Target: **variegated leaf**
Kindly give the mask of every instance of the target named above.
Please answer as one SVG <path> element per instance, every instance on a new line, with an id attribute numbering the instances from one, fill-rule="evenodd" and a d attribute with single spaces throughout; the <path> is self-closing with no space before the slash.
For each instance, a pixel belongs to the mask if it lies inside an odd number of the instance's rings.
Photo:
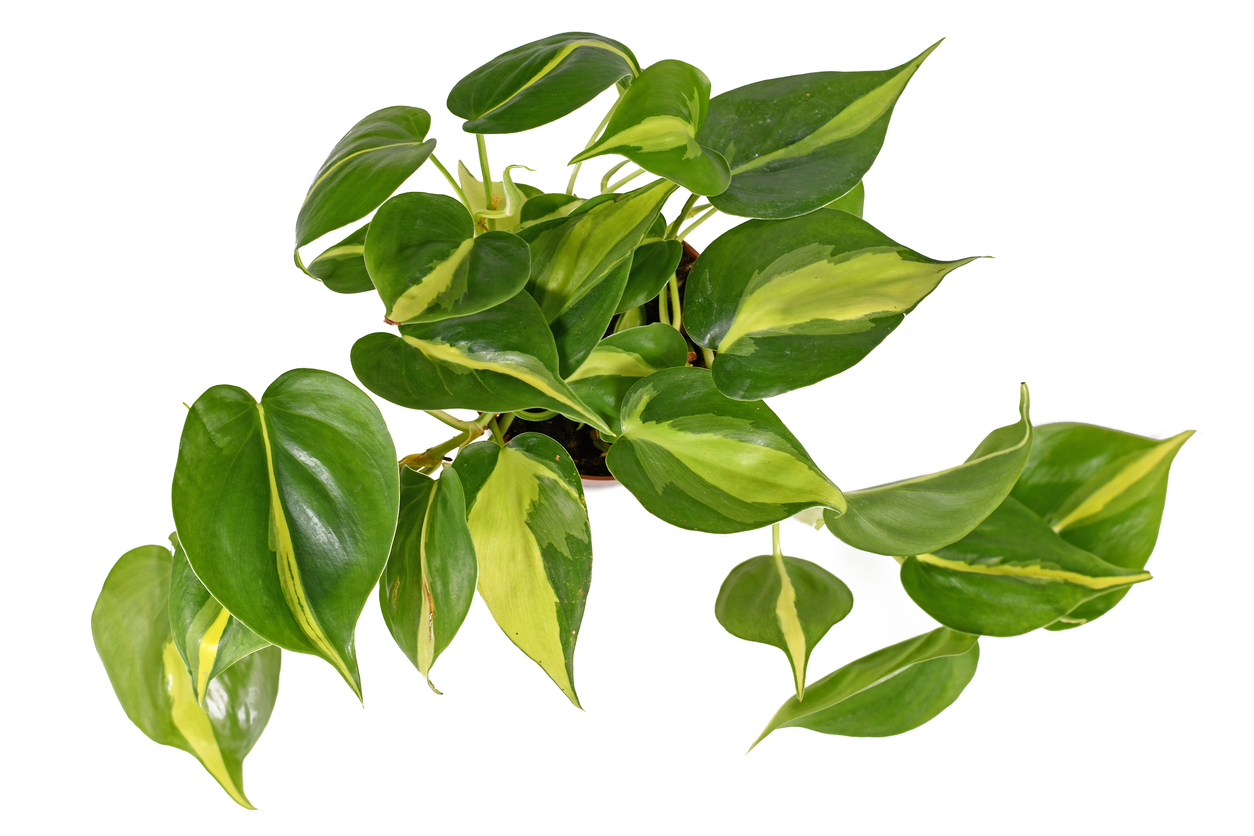
<path id="1" fill-rule="evenodd" d="M 521 210 L 519 220 L 519 228 L 526 228 L 546 221 L 564 218 L 581 205 L 585 201 L 575 196 L 562 193 L 543 193 L 530 198 L 525 201 Z"/>
<path id="2" fill-rule="evenodd" d="M 542 668 L 575 705 L 579 706 L 573 678 L 573 655 L 589 587 L 592 563 L 591 535 L 580 479 L 571 457 L 557 441 L 537 433 L 523 433 L 502 447 L 492 442 L 473 443 L 460 453 L 452 466 L 461 475 L 468 512 L 467 519 L 479 564 L 478 591 L 498 624 L 515 645 Z"/>
<path id="3" fill-rule="evenodd" d="M 808 213 L 848 193 L 863 177 L 880 151 L 894 106 L 911 77 L 939 42 L 911 61 L 893 69 L 879 72 L 821 72 L 757 82 L 719 95 L 710 102 L 708 116 L 696 140 L 723 155 L 730 166 L 731 182 L 727 189 L 710 200 L 715 207 L 729 214 L 758 218 L 788 218 Z"/>
<path id="4" fill-rule="evenodd" d="M 779 221 L 748 221 L 721 235 L 701 254 L 689 274 L 684 312 L 687 331 L 697 344 L 718 352 L 712 368 L 716 384 L 728 396 L 747 400 L 767 397 L 809 385 L 853 367 L 886 338 L 949 272 L 973 260 L 936 261 L 898 244 L 850 213 L 822 208 L 803 217 Z"/>
<path id="5" fill-rule="evenodd" d="M 602 339 L 583 363 L 567 380 L 575 394 L 602 417 L 616 435 L 621 431 L 620 411 L 622 402 L 629 389 L 640 379 L 663 369 L 684 366 L 687 362 L 688 345 L 678 330 L 662 322 L 628 329 Z"/>
<path id="6" fill-rule="evenodd" d="M 679 368 L 658 372 L 638 382 L 628 393 L 622 405 L 622 434 L 607 454 L 607 467 L 653 515 L 682 528 L 718 533 L 750 530 L 777 522 L 808 507 L 822 506 L 844 513 L 847 504 L 840 490 L 821 472 L 798 441 L 764 402 L 728 399 L 715 388 L 710 371 L 697 368 Z"/>
<path id="7" fill-rule="evenodd" d="M 351 294 L 374 290 L 363 256 L 365 242 L 369 227 L 368 223 L 316 257 L 307 267 L 307 272 L 312 276 L 322 281 L 327 288 L 338 293 Z"/>

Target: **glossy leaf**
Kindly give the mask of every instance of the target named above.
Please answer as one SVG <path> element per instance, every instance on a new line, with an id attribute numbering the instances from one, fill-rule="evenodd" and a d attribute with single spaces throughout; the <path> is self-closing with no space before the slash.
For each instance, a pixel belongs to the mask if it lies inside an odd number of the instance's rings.
<path id="1" fill-rule="evenodd" d="M 174 553 L 170 580 L 169 619 L 175 647 L 191 678 L 192 693 L 197 703 L 204 707 L 209 683 L 241 659 L 269 645 L 234 617 L 213 598 L 192 571 L 176 535 L 170 535 Z"/>
<path id="2" fill-rule="evenodd" d="M 603 339 L 583 363 L 567 380 L 575 394 L 602 417 L 616 435 L 621 431 L 620 413 L 622 402 L 629 389 L 640 379 L 663 369 L 686 366 L 688 346 L 679 331 L 667 324 L 655 323 L 650 325 L 627 329 Z"/>
<path id="3" fill-rule="evenodd" d="M 853 607 L 853 594 L 839 578 L 812 562 L 776 553 L 755 557 L 736 566 L 724 581 L 716 600 L 715 613 L 719 622 L 729 633 L 742 639 L 771 645 L 784 651 L 793 670 L 797 699 L 803 699 L 805 692 L 806 669 L 810 653 L 831 627 L 847 616 Z"/>
<path id="4" fill-rule="evenodd" d="M 476 314 L 434 322 L 401 326 L 400 335 L 380 332 L 363 337 L 353 346 L 351 360 L 356 377 L 373 393 L 399 405 L 415 409 L 465 408 L 497 413 L 529 408 L 552 409 L 577 421 L 588 423 L 601 431 L 609 432 L 608 425 L 559 378 L 557 348 L 536 302 L 525 291 L 498 306 Z"/>
<path id="5" fill-rule="evenodd" d="M 680 185 L 697 195 L 716 195 L 726 189 L 730 180 L 728 165 L 723 155 L 699 143 L 696 138 L 706 117 L 710 93 L 710 80 L 696 67 L 677 60 L 664 60 L 651 65 L 636 78 L 617 104 L 603 133 L 595 143 L 570 160 L 572 164 L 606 154 L 622 155 L 646 170 Z"/>
<path id="6" fill-rule="evenodd" d="M 387 310 L 386 319 L 393 323 L 428 322 L 476 313 L 508 300 L 522 290 L 528 278 L 530 263 L 527 243 L 509 232 L 488 232 L 476 237 L 472 217 L 457 200 L 439 194 L 407 193 L 389 199 L 374 216 L 365 244 L 365 264 Z"/>
<path id="7" fill-rule="evenodd" d="M 900 245 L 851 213 L 823 208 L 803 217 L 780 221 L 748 221 L 721 235 L 700 255 L 689 274 L 684 312 L 688 333 L 697 344 L 719 352 L 712 368 L 716 385 L 727 395 L 747 400 L 766 397 L 807 386 L 851 368 L 882 342 L 949 272 L 974 259 L 938 262 Z"/>
<path id="8" fill-rule="evenodd" d="M 842 210 L 862 219 L 864 214 L 865 196 L 865 189 L 863 181 L 859 181 L 857 185 L 846 194 L 828 203 L 825 207 Z"/>
<path id="9" fill-rule="evenodd" d="M 934 552 L 907 558 L 901 566 L 901 581 L 908 594 L 925 612 L 948 627 L 968 633 L 995 636 L 1015 636 L 1051 624 L 1094 597 L 1150 579 L 1149 573 L 1117 567 L 1064 541 L 1041 518 L 1013 498 L 1009 498 L 964 539 Z"/>
<path id="10" fill-rule="evenodd" d="M 524 202 L 519 219 L 519 228 L 526 228 L 546 221 L 564 218 L 581 205 L 585 201 L 575 196 L 562 193 L 544 193 L 531 198 Z"/>
<path id="11" fill-rule="evenodd" d="M 659 240 L 644 243 L 635 250 L 628 279 L 615 313 L 621 313 L 644 304 L 657 296 L 675 273 L 683 254 L 683 244 L 676 240 Z"/>
<path id="12" fill-rule="evenodd" d="M 589 587 L 592 564 L 591 535 L 580 479 L 571 457 L 557 441 L 537 433 L 523 433 L 502 447 L 492 442 L 472 443 L 456 459 L 452 468 L 461 475 L 468 512 L 467 518 L 479 564 L 478 591 L 500 627 L 516 646 L 541 667 L 576 706 L 580 706 L 574 686 L 573 655 Z"/>
<path id="13" fill-rule="evenodd" d="M 399 647 L 422 674 L 433 691 L 440 693 L 430 681 L 430 668 L 452 640 L 468 612 L 473 596 L 477 574 L 476 556 L 466 520 L 466 510 L 460 478 L 452 468 L 443 470 L 438 481 L 405 467 L 401 473 L 400 508 L 396 534 L 378 590 L 384 620 Z"/>
<path id="14" fill-rule="evenodd" d="M 307 273 L 322 281 L 325 286 L 334 292 L 348 294 L 370 291 L 374 289 L 363 255 L 365 242 L 369 227 L 369 223 L 326 250 L 314 259 L 307 267 Z"/>
<path id="15" fill-rule="evenodd" d="M 564 219 L 534 225 L 518 233 L 531 247 L 531 273 L 526 289 L 537 302 L 556 339 L 562 376 L 570 375 L 580 366 L 603 335 L 614 314 L 629 277 L 633 252 L 650 228 L 664 203 L 676 186 L 661 179 L 624 195 L 607 195 L 585 202 Z"/>
<path id="16" fill-rule="evenodd" d="M 630 490 L 649 512 L 678 527 L 716 533 L 726 533 L 764 527 L 812 506 L 824 506 L 843 513 L 847 505 L 840 491 L 818 468 L 795 437 L 763 402 L 730 400 L 715 388 L 710 372 L 701 368 L 683 368 L 664 370 L 639 381 L 628 393 L 622 405 L 622 434 L 609 451 L 606 464 L 615 477 Z"/>
<path id="17" fill-rule="evenodd" d="M 825 522 L 832 533 L 855 548 L 880 554 L 903 556 L 933 551 L 960 540 L 996 509 L 1009 494 L 1024 468 L 1032 448 L 1033 430 L 1029 416 L 1029 397 L 1026 385 L 1020 385 L 1019 422 L 995 430 L 987 436 L 963 464 L 931 474 L 845 494 L 849 507 L 844 515 L 825 514 Z"/>
<path id="18" fill-rule="evenodd" d="M 269 721 L 277 695 L 281 651 L 271 646 L 245 657 L 207 684 L 203 710 L 193 696 L 193 683 L 175 645 L 169 614 L 171 555 L 165 548 L 153 545 L 130 550 L 118 560 L 107 577 L 91 617 L 92 637 L 119 701 L 130 720 L 153 741 L 191 753 L 238 804 L 254 809 L 244 793 L 241 765 Z"/>
<path id="19" fill-rule="evenodd" d="M 803 700 L 792 697 L 781 706 L 753 746 L 777 729 L 789 727 L 805 728 L 824 733 L 858 737 L 884 737 L 902 733 L 927 723 L 954 702 L 973 677 L 978 663 L 979 651 L 976 637 L 941 628 L 872 653 L 839 669 L 810 685 Z"/>
<path id="20" fill-rule="evenodd" d="M 848 193 L 862 179 L 880 151 L 894 106 L 911 77 L 939 42 L 911 61 L 893 69 L 879 72 L 821 72 L 757 82 L 719 95 L 710 102 L 708 116 L 696 140 L 722 154 L 730 165 L 731 181 L 727 190 L 711 198 L 713 206 L 728 214 L 759 218 L 788 218 L 808 213 Z"/>
<path id="21" fill-rule="evenodd" d="M 300 368 L 276 378 L 257 403 L 245 390 L 231 386 L 212 386 L 192 405 L 183 428 L 171 497 L 178 536 L 196 575 L 216 600 L 261 638 L 285 649 L 316 655 L 330 662 L 360 697 L 361 692 L 353 639 L 356 622 L 384 567 L 395 527 L 399 487 L 395 450 L 379 410 L 365 394 L 338 375 Z"/>

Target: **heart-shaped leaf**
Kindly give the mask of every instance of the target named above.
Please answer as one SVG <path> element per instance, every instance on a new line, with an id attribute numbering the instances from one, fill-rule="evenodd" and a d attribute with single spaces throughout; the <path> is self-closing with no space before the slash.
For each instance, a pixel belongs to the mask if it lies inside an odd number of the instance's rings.
<path id="1" fill-rule="evenodd" d="M 678 330 L 662 322 L 628 329 L 607 337 L 600 342 L 580 367 L 567 380 L 575 394 L 602 417 L 616 435 L 621 431 L 620 415 L 622 402 L 630 388 L 640 379 L 663 369 L 685 366 L 687 362 L 688 345 Z"/>
<path id="2" fill-rule="evenodd" d="M 258 402 L 242 389 L 226 385 L 210 388 L 192 405 L 183 429 L 172 491 L 173 512 L 179 539 L 196 575 L 216 600 L 261 638 L 285 649 L 317 655 L 331 663 L 360 697 L 361 691 L 353 640 L 356 622 L 384 567 L 395 527 L 399 487 L 395 448 L 377 407 L 365 394 L 337 374 L 299 368 L 276 378 Z"/>
<path id="3" fill-rule="evenodd" d="M 379 588 L 380 603 L 385 621 L 396 643 L 422 674 L 433 691 L 440 693 L 430 681 L 430 668 L 452 640 L 468 612 L 473 597 L 477 573 L 476 555 L 466 520 L 466 510 L 460 478 L 452 468 L 443 470 L 438 481 L 405 467 L 401 473 L 400 508 L 396 533 Z"/>
<path id="4" fill-rule="evenodd" d="M 468 512 L 467 519 L 479 564 L 478 591 L 500 627 L 516 646 L 541 667 L 576 706 L 580 706 L 573 683 L 573 654 L 589 588 L 592 560 L 590 527 L 578 473 L 567 451 L 552 438 L 536 433 L 523 433 L 502 447 L 492 442 L 473 443 L 458 455 L 452 467 L 461 475 Z"/>
<path id="5" fill-rule="evenodd" d="M 387 309 L 386 319 L 393 323 L 428 322 L 480 312 L 508 300 L 522 290 L 530 273 L 529 247 L 521 238 L 508 232 L 487 232 L 475 238 L 473 218 L 457 200 L 443 195 L 408 192 L 389 199 L 375 215 L 365 242 L 365 263 Z"/>
<path id="6" fill-rule="evenodd" d="M 689 274 L 684 312 L 688 333 L 697 344 L 718 352 L 712 368 L 716 385 L 727 395 L 745 400 L 767 397 L 810 385 L 852 367 L 884 340 L 948 273 L 974 259 L 938 262 L 896 243 L 854 215 L 833 209 L 822 209 L 802 217 L 779 221 L 748 221 L 721 235 L 700 255 Z"/>
<path id="7" fill-rule="evenodd" d="M 628 393 L 622 405 L 622 433 L 607 455 L 607 467 L 652 514 L 681 528 L 718 533 L 742 531 L 769 525 L 817 504 L 843 513 L 847 504 L 839 489 L 826 477 L 770 408 L 760 401 L 736 401 L 716 390 L 709 370 L 680 367 L 659 372 L 639 381 Z"/>
<path id="8" fill-rule="evenodd" d="M 551 409 L 608 433 L 610 428 L 558 375 L 557 348 L 536 302 L 524 291 L 504 303 L 480 313 L 433 322 L 401 326 L 400 335 L 377 333 L 362 337 L 352 348 L 351 362 L 358 379 L 373 393 L 401 406 L 416 409 L 464 408 L 497 413 L 530 408 Z"/>
<path id="9" fill-rule="evenodd" d="M 837 670 L 808 686 L 804 701 L 792 696 L 778 710 L 754 745 L 779 728 L 800 727 L 824 733 L 858 737 L 884 737 L 903 733 L 926 723 L 954 702 L 973 677 L 978 663 L 979 651 L 976 637 L 942 628 L 872 653 Z"/>
<path id="10" fill-rule="evenodd" d="M 939 42 L 914 59 L 894 69 L 877 72 L 821 72 L 757 82 L 717 96 L 710 102 L 708 116 L 696 140 L 723 155 L 730 166 L 731 182 L 727 189 L 710 200 L 715 207 L 729 214 L 759 218 L 788 218 L 808 213 L 848 193 L 862 179 L 880 151 L 894 106 L 909 80 Z"/>
<path id="11" fill-rule="evenodd" d="M 963 464 L 931 474 L 845 494 L 849 507 L 843 516 L 825 512 L 825 522 L 832 533 L 853 547 L 874 553 L 902 556 L 934 551 L 963 538 L 993 512 L 1009 494 L 1029 458 L 1033 442 L 1033 430 L 1029 416 L 1029 394 L 1025 384 L 1020 389 L 1019 421 L 991 432 Z"/>
<path id="12" fill-rule="evenodd" d="M 338 293 L 350 294 L 375 290 L 363 257 L 365 242 L 369 227 L 368 223 L 316 257 L 307 267 L 307 272 L 312 276 L 322 281 L 327 288 Z"/>
<path id="13" fill-rule="evenodd" d="M 723 155 L 699 143 L 696 137 L 705 119 L 710 100 L 710 82 L 703 72 L 693 66 L 677 60 L 664 60 L 651 65 L 636 78 L 617 104 L 601 137 L 592 145 L 570 160 L 571 165 L 604 154 L 622 155 L 646 170 L 701 195 L 716 195 L 725 190 L 730 180 L 728 165 Z"/>
<path id="14" fill-rule="evenodd" d="M 204 710 L 197 704 L 192 682 L 171 634 L 170 607 L 171 553 L 156 545 L 132 549 L 119 559 L 107 577 L 91 617 L 92 637 L 119 701 L 131 721 L 152 740 L 193 754 L 236 803 L 253 810 L 243 790 L 242 764 L 266 726 L 276 701 L 281 660 L 279 648 L 267 647 L 245 657 L 207 683 Z"/>

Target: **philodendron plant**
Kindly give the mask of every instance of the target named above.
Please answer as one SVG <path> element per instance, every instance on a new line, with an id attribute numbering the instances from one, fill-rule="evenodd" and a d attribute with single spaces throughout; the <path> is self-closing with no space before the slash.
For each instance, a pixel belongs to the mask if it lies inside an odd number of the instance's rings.
<path id="1" fill-rule="evenodd" d="M 477 141 L 477 175 L 460 163 L 455 175 L 437 159 L 426 110 L 402 105 L 374 112 L 348 130 L 316 173 L 296 219 L 295 262 L 335 293 L 377 292 L 388 329 L 362 337 L 351 349 L 352 370 L 370 393 L 451 425 L 453 437 L 400 459 L 377 406 L 360 388 L 335 374 L 302 368 L 284 373 L 258 398 L 233 385 L 211 387 L 189 409 L 173 473 L 171 547 L 143 546 L 124 554 L 109 574 L 91 619 L 96 645 L 125 713 L 151 738 L 194 754 L 234 800 L 248 807 L 240 768 L 275 705 L 282 649 L 322 657 L 361 696 L 354 627 L 373 591 L 395 641 L 434 692 L 432 668 L 453 640 L 477 591 L 507 637 L 578 707 L 573 656 L 592 577 L 592 541 L 581 479 L 617 479 L 654 515 L 675 526 L 717 534 L 772 527 L 774 548 L 733 568 L 714 602 L 715 617 L 733 636 L 778 647 L 789 660 L 788 696 L 758 739 L 786 725 L 851 736 L 897 735 L 929 721 L 954 701 L 976 673 L 980 637 L 1076 628 L 1102 616 L 1141 581 L 1158 532 L 1171 462 L 1190 432 L 1159 440 L 1085 424 L 1031 425 L 1027 386 L 1018 389 L 1016 421 L 988 433 L 966 460 L 939 472 L 856 491 L 839 489 L 762 399 L 831 378 L 864 359 L 952 271 L 973 259 L 935 260 L 898 243 L 862 219 L 863 177 L 878 154 L 897 100 L 935 45 L 902 65 L 878 72 L 821 72 L 759 82 L 712 97 L 709 79 L 690 63 L 668 59 L 642 68 L 626 45 L 589 33 L 566 33 L 505 52 L 457 82 L 446 103 Z M 812 649 L 854 606 L 851 590 L 826 568 L 781 550 L 779 522 L 796 515 L 861 551 L 896 557 L 906 593 L 940 624 L 807 682 Z M 614 86 L 619 94 L 558 192 L 523 184 L 519 164 L 490 170 L 485 137 L 535 128 L 565 116 Z M 715 211 L 746 219 L 697 254 L 684 238 Z M 445 177 L 453 196 L 396 190 L 428 160 Z M 590 192 L 577 189 L 581 163 L 600 156 L 622 157 Z M 356 224 L 341 240 L 306 261 L 303 246 Z"/>

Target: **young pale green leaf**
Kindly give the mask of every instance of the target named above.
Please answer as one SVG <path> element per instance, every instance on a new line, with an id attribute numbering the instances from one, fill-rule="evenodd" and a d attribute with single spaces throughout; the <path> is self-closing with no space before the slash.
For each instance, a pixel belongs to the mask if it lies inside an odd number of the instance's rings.
<path id="1" fill-rule="evenodd" d="M 800 727 L 828 734 L 861 737 L 883 737 L 904 733 L 928 722 L 954 702 L 973 677 L 978 663 L 979 651 L 976 637 L 942 627 L 930 632 L 877 651 L 840 668 L 809 686 L 804 700 L 792 697 L 781 706 L 753 746 L 779 728 Z"/>
<path id="2" fill-rule="evenodd" d="M 719 352 L 712 367 L 716 384 L 728 396 L 749 400 L 767 397 L 810 385 L 852 367 L 885 339 L 949 272 L 973 260 L 935 261 L 898 244 L 851 213 L 822 208 L 803 217 L 778 221 L 748 221 L 719 236 L 698 258 L 689 275 L 684 313 L 687 332 L 697 344 Z"/>
<path id="3" fill-rule="evenodd" d="M 628 279 L 615 313 L 621 313 L 640 306 L 657 297 L 675 272 L 683 255 L 683 244 L 676 240 L 657 240 L 644 243 L 635 250 Z"/>
<path id="4" fill-rule="evenodd" d="M 894 106 L 906 85 L 939 41 L 913 60 L 894 69 L 878 72 L 822 72 L 757 82 L 717 96 L 710 102 L 708 116 L 696 140 L 723 155 L 731 168 L 730 187 L 710 200 L 721 212 L 748 217 L 780 219 L 806 214 L 848 193 L 862 179 L 880 151 Z"/>
<path id="5" fill-rule="evenodd" d="M 565 218 L 585 201 L 575 196 L 562 193 L 543 193 L 530 198 L 524 202 L 519 218 L 519 227 L 524 229 L 546 221 Z"/>
<path id="6" fill-rule="evenodd" d="M 502 447 L 492 442 L 473 443 L 458 455 L 452 468 L 461 475 L 468 512 L 467 519 L 479 565 L 478 591 L 500 627 L 515 645 L 542 668 L 575 705 L 579 706 L 573 678 L 573 655 L 589 587 L 592 564 L 590 528 L 579 475 L 567 451 L 555 440 L 537 433 L 523 433 Z"/>
<path id="7" fill-rule="evenodd" d="M 848 615 L 853 605 L 853 594 L 840 579 L 813 562 L 777 554 L 754 557 L 736 566 L 722 584 L 715 605 L 716 618 L 727 631 L 738 638 L 771 645 L 784 651 L 793 670 L 797 699 L 804 699 L 806 670 L 810 653 L 831 627 Z"/>
<path id="8" fill-rule="evenodd" d="M 396 106 L 376 111 L 357 123 L 336 145 L 317 173 L 301 207 L 296 224 L 296 250 L 327 233 L 360 219 L 379 206 L 429 157 L 436 145 L 435 140 L 424 141 L 430 122 L 429 113 L 416 107 Z"/>
<path id="9" fill-rule="evenodd" d="M 865 195 L 865 188 L 862 180 L 855 187 L 844 195 L 826 204 L 826 208 L 831 208 L 841 210 L 862 218 L 864 213 Z"/>
<path id="10" fill-rule="evenodd" d="M 433 691 L 440 693 L 430 681 L 430 668 L 456 635 L 471 605 L 477 576 L 476 554 L 466 520 L 466 510 L 460 478 L 452 468 L 443 470 L 438 481 L 405 467 L 401 473 L 400 506 L 397 529 L 386 568 L 380 580 L 379 595 L 383 617 L 396 643 L 422 674 Z"/>
<path id="11" fill-rule="evenodd" d="M 337 374 L 299 368 L 277 378 L 257 402 L 241 388 L 221 385 L 209 389 L 192 405 L 183 428 L 172 491 L 173 512 L 179 539 L 196 575 L 215 599 L 262 639 L 285 649 L 316 655 L 331 663 L 360 697 L 361 692 L 353 639 L 356 622 L 384 567 L 395 527 L 399 488 L 395 449 L 379 410 L 365 394 Z"/>
<path id="12" fill-rule="evenodd" d="M 1064 540 L 1115 565 L 1132 570 L 1143 570 L 1155 546 L 1165 502 L 1169 469 L 1177 452 L 1192 435 L 1190 430 L 1162 441 L 1086 424 L 1064 423 L 1039 426 L 1031 457 L 1011 495 L 1043 518 Z M 1095 619 L 1116 605 L 1128 591 L 1125 587 L 1090 600 L 1047 628 L 1053 630 L 1071 628 Z"/>
<path id="13" fill-rule="evenodd" d="M 623 195 L 604 195 L 585 202 L 565 218 L 531 226 L 518 233 L 531 247 L 531 273 L 526 288 L 538 304 L 555 337 L 563 377 L 572 374 L 584 361 L 605 332 L 623 294 L 631 270 L 633 253 L 650 228 L 663 204 L 676 187 L 663 179 Z"/>
<path id="14" fill-rule="evenodd" d="M 508 232 L 488 232 L 475 238 L 472 217 L 457 200 L 438 194 L 408 193 L 392 197 L 379 209 L 369 227 L 364 256 L 371 279 L 387 309 L 386 320 L 391 323 L 429 322 L 476 313 L 507 301 L 523 289 L 529 275 L 530 262 L 528 246 L 521 238 Z"/>
<path id="15" fill-rule="evenodd" d="M 992 513 L 1010 493 L 1028 460 L 1033 443 L 1033 430 L 1029 416 L 1029 394 L 1025 383 L 1020 390 L 1019 421 L 991 432 L 963 464 L 934 473 L 846 494 L 849 510 L 840 516 L 825 512 L 825 522 L 832 533 L 853 547 L 878 554 L 902 556 L 934 551 L 961 539 Z"/>
<path id="16" fill-rule="evenodd" d="M 456 84 L 448 96 L 447 107 L 452 113 L 466 120 L 463 127 L 466 132 L 484 134 L 520 132 L 546 124 L 574 111 L 620 80 L 639 75 L 639 65 L 629 49 L 619 42 L 589 33 L 571 31 L 532 42 L 498 56 L 472 72 Z"/>
<path id="17" fill-rule="evenodd" d="M 170 579 L 169 620 L 175 646 L 191 678 L 193 695 L 199 705 L 204 708 L 209 683 L 241 659 L 270 645 L 235 618 L 213 598 L 192 571 L 176 534 L 170 536 L 174 552 Z"/>
<path id="18" fill-rule="evenodd" d="M 677 60 L 664 60 L 651 65 L 636 78 L 617 104 L 601 137 L 591 146 L 571 159 L 571 165 L 604 154 L 620 154 L 646 170 L 674 182 L 696 194 L 715 195 L 725 191 L 730 181 L 728 165 L 723 155 L 699 143 L 696 137 L 705 119 L 710 100 L 710 82 L 703 72 L 693 66 Z"/>
<path id="19" fill-rule="evenodd" d="M 604 420 L 615 434 L 621 433 L 621 405 L 629 389 L 640 379 L 663 369 L 686 366 L 688 346 L 679 331 L 667 324 L 654 323 L 649 325 L 627 329 L 603 339 L 594 349 L 585 361 L 567 380 L 575 394 Z"/>
<path id="20" fill-rule="evenodd" d="M 823 506 L 843 513 L 847 506 L 842 493 L 819 469 L 796 439 L 764 402 L 731 400 L 716 389 L 709 371 L 694 367 L 663 370 L 639 381 L 626 395 L 621 409 L 622 434 L 608 452 L 607 467 L 652 514 L 678 527 L 715 533 L 727 533 L 764 527 L 812 506 Z"/>
<path id="21" fill-rule="evenodd" d="M 1016 636 L 1055 622 L 1082 604 L 1105 593 L 1150 579 L 1150 574 L 1116 566 L 1065 542 L 1041 518 L 1013 498 L 1009 498 L 964 539 L 931 553 L 906 558 L 901 567 L 901 582 L 912 599 L 933 618 L 952 629 L 979 635 Z"/>
<path id="22" fill-rule="evenodd" d="M 488 204 L 482 181 L 475 178 L 460 160 L 458 166 L 458 181 L 476 222 L 483 220 L 489 224 L 488 229 L 514 231 L 519 225 L 522 208 L 527 201 L 542 194 L 540 190 L 528 185 L 514 183 L 510 174 L 511 169 L 523 166 L 507 166 L 503 173 L 503 180 L 491 182 L 492 200 Z"/>
<path id="23" fill-rule="evenodd" d="M 400 335 L 377 333 L 364 336 L 352 347 L 351 360 L 356 377 L 371 391 L 390 402 L 413 409 L 465 408 L 498 413 L 530 408 L 551 409 L 607 433 L 610 427 L 559 378 L 557 348 L 536 302 L 523 291 L 508 301 L 480 313 L 433 322 L 401 326 Z"/>
<path id="24" fill-rule="evenodd" d="M 153 741 L 192 753 L 238 805 L 254 809 L 244 793 L 241 766 L 270 719 L 277 693 L 281 659 L 279 648 L 266 647 L 243 658 L 207 683 L 203 710 L 194 696 L 194 686 L 176 646 L 170 619 L 171 554 L 164 547 L 152 545 L 130 550 L 118 560 L 106 579 L 91 616 L 93 641 L 122 707 L 131 721 Z"/>
<path id="25" fill-rule="evenodd" d="M 316 257 L 307 267 L 307 273 L 320 280 L 329 289 L 337 293 L 350 294 L 375 290 L 363 258 L 365 242 L 369 227 L 368 223 Z"/>

